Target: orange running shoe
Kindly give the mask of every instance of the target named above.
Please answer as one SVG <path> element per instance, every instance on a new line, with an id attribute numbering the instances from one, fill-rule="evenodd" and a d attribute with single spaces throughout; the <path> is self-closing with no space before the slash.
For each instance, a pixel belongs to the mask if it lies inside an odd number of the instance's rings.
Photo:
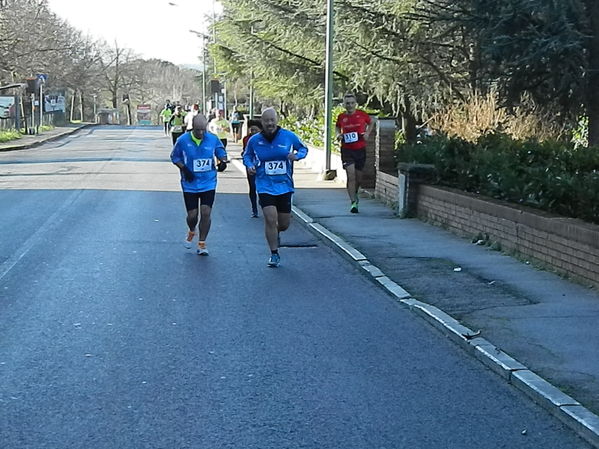
<path id="1" fill-rule="evenodd" d="M 190 249 L 192 246 L 195 233 L 194 231 L 188 231 L 186 239 L 184 240 L 184 244 L 185 248 Z"/>

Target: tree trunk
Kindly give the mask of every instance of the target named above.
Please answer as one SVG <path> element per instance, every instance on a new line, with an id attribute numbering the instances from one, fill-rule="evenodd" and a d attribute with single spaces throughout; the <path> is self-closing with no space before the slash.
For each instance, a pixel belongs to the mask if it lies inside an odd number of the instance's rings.
<path id="1" fill-rule="evenodd" d="M 417 123 L 416 118 L 412 109 L 411 102 L 407 96 L 404 97 L 403 107 L 401 108 L 402 122 L 402 130 L 407 143 L 415 143 L 417 138 L 417 128 L 416 130 Z"/>
<path id="2" fill-rule="evenodd" d="M 80 117 L 82 122 L 84 122 L 84 113 L 83 96 L 81 90 L 79 93 L 79 99 Z"/>
<path id="3" fill-rule="evenodd" d="M 74 116 L 75 99 L 76 95 L 76 91 L 73 91 L 72 97 L 71 99 L 70 118 L 70 122 L 73 122 Z"/>
<path id="4" fill-rule="evenodd" d="M 589 146 L 599 146 L 599 2 L 596 0 L 586 0 L 587 16 L 590 22 L 590 35 L 588 43 L 588 77 L 586 85 L 586 92 L 588 124 L 588 142 Z"/>

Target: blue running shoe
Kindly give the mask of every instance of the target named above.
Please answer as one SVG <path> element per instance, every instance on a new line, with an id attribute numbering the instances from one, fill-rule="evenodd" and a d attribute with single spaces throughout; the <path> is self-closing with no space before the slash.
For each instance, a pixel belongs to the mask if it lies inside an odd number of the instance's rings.
<path id="1" fill-rule="evenodd" d="M 267 265 L 270 267 L 278 267 L 280 263 L 280 255 L 278 254 L 271 254 Z"/>

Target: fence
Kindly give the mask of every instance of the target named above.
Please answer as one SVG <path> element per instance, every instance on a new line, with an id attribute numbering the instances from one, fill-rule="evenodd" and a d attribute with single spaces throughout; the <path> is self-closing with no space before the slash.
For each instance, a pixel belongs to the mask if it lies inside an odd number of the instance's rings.
<path id="1" fill-rule="evenodd" d="M 52 112 L 42 114 L 42 126 L 64 126 L 66 122 L 65 114 L 61 112 Z M 25 118 L 21 117 L 20 120 L 20 127 L 23 131 L 27 125 L 27 128 L 34 128 L 40 125 L 39 121 L 40 121 L 39 115 L 35 116 L 35 124 L 32 124 L 31 119 L 31 114 L 25 116 Z M 17 126 L 15 118 L 4 118 L 0 120 L 0 130 L 16 130 Z"/>

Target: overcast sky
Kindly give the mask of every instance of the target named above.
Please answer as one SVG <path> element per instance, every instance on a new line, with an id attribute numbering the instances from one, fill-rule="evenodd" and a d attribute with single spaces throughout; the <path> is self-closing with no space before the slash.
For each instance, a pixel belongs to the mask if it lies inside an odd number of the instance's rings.
<path id="1" fill-rule="evenodd" d="M 130 48 L 145 58 L 158 58 L 178 64 L 187 64 L 198 65 L 201 46 L 201 39 L 188 31 L 192 29 L 201 32 L 207 31 L 207 22 L 212 16 L 214 3 L 217 15 L 221 7 L 215 0 L 112 0 L 92 1 L 70 0 L 48 0 L 50 9 L 77 29 L 92 36 L 105 39 L 109 44 L 113 44 L 116 39 L 120 47 Z"/>

